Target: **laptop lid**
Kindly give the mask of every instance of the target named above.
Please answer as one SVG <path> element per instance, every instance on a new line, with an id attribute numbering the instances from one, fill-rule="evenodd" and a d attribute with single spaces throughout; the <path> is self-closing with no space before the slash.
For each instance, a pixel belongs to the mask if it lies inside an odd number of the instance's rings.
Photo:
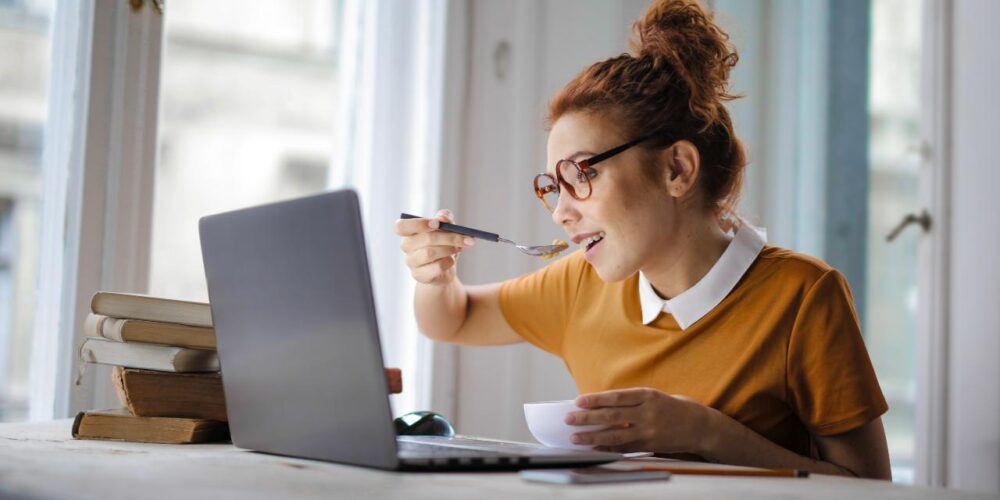
<path id="1" fill-rule="evenodd" d="M 398 467 L 397 450 L 388 396 L 358 199 L 354 191 L 345 190 L 204 217 L 200 220 L 199 231 L 220 360 L 224 375 L 224 390 L 231 434 L 235 446 L 271 453 L 391 469 Z"/>

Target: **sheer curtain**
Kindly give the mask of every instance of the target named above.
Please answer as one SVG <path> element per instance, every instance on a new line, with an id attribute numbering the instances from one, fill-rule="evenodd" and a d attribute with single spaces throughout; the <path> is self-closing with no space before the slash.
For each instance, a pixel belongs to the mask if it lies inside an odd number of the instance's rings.
<path id="1" fill-rule="evenodd" d="M 400 213 L 432 214 L 438 206 L 441 173 L 445 59 L 447 2 L 428 0 L 345 0 L 340 60 L 342 93 L 338 109 L 336 146 L 330 171 L 329 188 L 353 187 L 361 200 L 385 363 L 403 369 L 404 393 L 393 397 L 394 414 L 430 407 L 431 347 L 429 341 L 418 334 L 412 310 L 413 282 L 405 265 L 393 227 Z"/>

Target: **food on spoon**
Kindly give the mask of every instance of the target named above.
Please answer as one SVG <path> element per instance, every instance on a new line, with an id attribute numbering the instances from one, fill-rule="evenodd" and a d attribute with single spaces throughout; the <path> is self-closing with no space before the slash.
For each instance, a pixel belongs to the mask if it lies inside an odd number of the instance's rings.
<path id="1" fill-rule="evenodd" d="M 560 247 L 558 250 L 555 250 L 547 254 L 541 255 L 540 258 L 544 260 L 548 260 L 553 258 L 559 254 L 563 250 L 568 248 L 568 243 L 562 240 L 556 239 L 551 244 Z"/>

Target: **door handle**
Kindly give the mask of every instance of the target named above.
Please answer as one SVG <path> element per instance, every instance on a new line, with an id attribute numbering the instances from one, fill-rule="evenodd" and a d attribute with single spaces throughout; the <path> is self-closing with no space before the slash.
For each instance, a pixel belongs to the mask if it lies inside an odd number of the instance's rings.
<path id="1" fill-rule="evenodd" d="M 926 210 L 922 210 L 919 215 L 914 213 L 910 213 L 905 216 L 886 237 L 886 241 L 889 242 L 893 241 L 906 227 L 912 224 L 919 224 L 925 233 L 928 232 L 931 226 L 931 216 Z"/>

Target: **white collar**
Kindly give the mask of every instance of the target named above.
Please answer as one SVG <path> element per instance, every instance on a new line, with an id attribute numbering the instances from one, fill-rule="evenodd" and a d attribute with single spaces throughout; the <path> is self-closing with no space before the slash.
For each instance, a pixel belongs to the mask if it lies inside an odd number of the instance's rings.
<path id="1" fill-rule="evenodd" d="M 659 297 L 641 270 L 638 285 L 643 324 L 648 324 L 655 320 L 661 312 L 671 313 L 681 329 L 685 329 L 699 320 L 714 308 L 728 295 L 750 267 L 766 243 L 766 230 L 752 226 L 744 222 L 737 231 L 732 240 L 722 255 L 705 276 L 693 286 L 671 299 L 666 300 Z"/>

